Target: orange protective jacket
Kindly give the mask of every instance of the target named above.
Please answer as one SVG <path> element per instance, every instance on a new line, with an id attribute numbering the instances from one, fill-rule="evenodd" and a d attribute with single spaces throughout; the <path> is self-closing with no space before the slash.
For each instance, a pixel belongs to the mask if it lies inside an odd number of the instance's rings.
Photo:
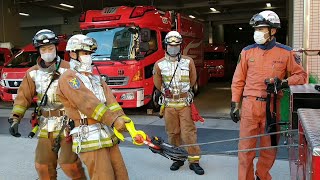
<path id="1" fill-rule="evenodd" d="M 244 48 L 240 54 L 239 61 L 234 74 L 232 84 L 231 86 L 232 90 L 232 102 L 240 102 L 241 96 L 246 96 L 267 97 L 265 79 L 270 78 L 278 77 L 282 80 L 288 75 L 287 81 L 289 85 L 294 85 L 305 84 L 306 82 L 307 75 L 302 66 L 300 61 L 300 57 L 293 52 L 291 47 L 278 43 L 277 43 L 275 38 L 266 45 L 260 45 L 256 44 L 250 45 Z"/>
<path id="2" fill-rule="evenodd" d="M 64 105 L 67 116 L 75 121 L 75 125 L 78 126 L 81 118 L 79 111 L 86 115 L 89 118 L 96 121 L 96 123 L 100 122 L 110 127 L 118 117 L 125 115 L 121 107 L 118 109 L 112 110 L 108 107 L 113 104 L 118 104 L 114 96 L 113 95 L 111 90 L 104 81 L 101 81 L 106 99 L 106 103 L 101 103 L 101 101 L 84 85 L 82 81 L 77 78 L 75 71 L 69 69 L 63 74 L 59 80 L 57 91 L 57 95 L 59 99 Z M 78 86 L 74 86 L 73 82 Z"/>

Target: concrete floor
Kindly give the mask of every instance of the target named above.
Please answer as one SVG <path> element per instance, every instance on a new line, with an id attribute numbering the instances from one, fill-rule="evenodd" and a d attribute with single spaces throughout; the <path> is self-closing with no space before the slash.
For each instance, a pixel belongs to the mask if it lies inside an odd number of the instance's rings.
<path id="1" fill-rule="evenodd" d="M 231 94 L 231 84 L 228 82 L 226 82 L 210 81 L 206 86 L 200 89 L 200 94 L 196 97 L 194 101 L 201 115 L 205 117 L 223 118 L 230 118 L 229 114 L 230 110 Z"/>

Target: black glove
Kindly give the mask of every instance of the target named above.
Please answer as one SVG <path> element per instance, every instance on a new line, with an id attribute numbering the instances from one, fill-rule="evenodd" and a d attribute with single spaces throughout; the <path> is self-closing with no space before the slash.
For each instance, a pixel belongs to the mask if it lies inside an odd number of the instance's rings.
<path id="1" fill-rule="evenodd" d="M 281 90 L 282 89 L 290 87 L 288 85 L 288 80 L 284 79 L 285 80 L 280 80 L 279 78 L 275 77 L 274 80 L 275 85 L 276 83 L 277 90 Z"/>
<path id="2" fill-rule="evenodd" d="M 239 103 L 233 102 L 231 102 L 231 108 L 230 115 L 232 120 L 236 123 L 240 120 L 240 116 Z"/>
<path id="3" fill-rule="evenodd" d="M 17 119 L 9 118 L 8 121 L 10 125 L 9 131 L 12 136 L 16 137 L 20 137 L 22 135 L 18 132 L 18 128 L 19 122 Z"/>
<path id="4" fill-rule="evenodd" d="M 269 92 L 273 92 L 275 91 L 275 87 L 276 85 L 276 90 L 279 91 L 282 89 L 287 88 L 289 88 L 288 81 L 287 79 L 281 80 L 277 77 L 269 79 L 267 79 L 265 81 L 266 86 L 267 84 L 267 91 Z"/>

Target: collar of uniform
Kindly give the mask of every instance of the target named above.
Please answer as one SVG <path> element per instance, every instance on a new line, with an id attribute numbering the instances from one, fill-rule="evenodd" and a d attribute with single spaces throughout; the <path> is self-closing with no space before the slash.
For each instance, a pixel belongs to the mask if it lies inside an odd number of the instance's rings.
<path id="1" fill-rule="evenodd" d="M 165 59 L 169 61 L 177 61 L 178 60 L 178 56 L 174 57 L 169 56 L 166 52 L 165 57 Z"/>
<path id="2" fill-rule="evenodd" d="M 276 44 L 276 38 L 273 38 L 271 41 L 266 44 L 260 45 L 262 44 L 257 44 L 260 49 L 265 50 L 269 50 L 273 48 Z"/>

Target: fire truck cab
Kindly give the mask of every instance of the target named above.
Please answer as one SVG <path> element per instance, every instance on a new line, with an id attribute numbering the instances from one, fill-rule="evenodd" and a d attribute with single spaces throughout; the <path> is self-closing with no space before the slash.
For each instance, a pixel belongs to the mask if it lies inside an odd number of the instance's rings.
<path id="1" fill-rule="evenodd" d="M 4 43 L 0 43 L 0 72 L 6 62 L 8 62 L 11 57 L 12 57 L 12 53 L 11 48 L 12 50 L 13 46 L 11 43 L 8 42 Z"/>
<path id="2" fill-rule="evenodd" d="M 107 79 L 107 82 L 120 105 L 124 108 L 135 108 L 147 105 L 155 110 L 159 109 L 158 100 L 160 93 L 154 86 L 153 79 L 153 67 L 156 61 L 164 57 L 163 41 L 166 34 L 174 28 L 178 30 L 184 38 L 183 54 L 193 57 L 198 68 L 198 72 L 203 73 L 203 51 L 202 47 L 203 31 L 203 25 L 179 14 L 175 14 L 169 11 L 165 12 L 159 11 L 153 6 L 138 6 L 134 7 L 120 6 L 118 7 L 108 7 L 101 10 L 90 10 L 84 13 L 80 17 L 80 28 L 84 34 L 97 40 L 98 45 L 98 49 L 93 55 L 93 61 L 95 65 L 94 71 Z M 198 84 L 202 86 L 205 81 L 199 76 Z"/>
<path id="3" fill-rule="evenodd" d="M 204 49 L 204 60 L 205 66 L 208 70 L 210 78 L 221 78 L 225 77 L 226 74 L 225 74 L 227 62 L 226 61 L 228 56 L 227 55 L 228 52 L 226 46 L 222 44 L 208 44 Z"/>

